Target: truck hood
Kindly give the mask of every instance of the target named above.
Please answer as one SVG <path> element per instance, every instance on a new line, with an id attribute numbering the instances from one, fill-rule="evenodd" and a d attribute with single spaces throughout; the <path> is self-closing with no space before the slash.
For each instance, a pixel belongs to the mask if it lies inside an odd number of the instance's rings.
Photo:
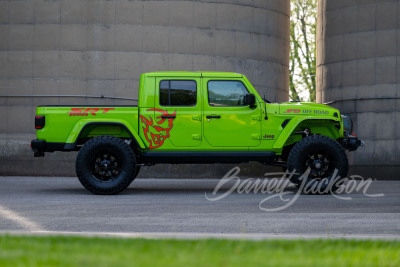
<path id="1" fill-rule="evenodd" d="M 284 102 L 279 104 L 279 110 L 280 114 L 285 115 L 300 115 L 305 116 L 303 115 L 314 116 L 330 116 L 338 118 L 340 118 L 340 112 L 336 109 L 326 105 L 314 103 L 304 102 Z"/>

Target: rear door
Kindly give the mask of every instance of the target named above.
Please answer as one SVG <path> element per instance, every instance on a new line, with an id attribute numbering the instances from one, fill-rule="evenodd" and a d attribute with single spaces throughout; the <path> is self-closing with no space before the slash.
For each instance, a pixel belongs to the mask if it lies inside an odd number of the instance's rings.
<path id="1" fill-rule="evenodd" d="M 216 147 L 252 147 L 260 145 L 261 141 L 261 111 L 259 107 L 244 106 L 243 102 L 244 96 L 250 92 L 244 83 L 239 79 L 235 80 L 229 80 L 209 78 L 204 78 L 203 83 L 204 112 L 203 116 L 204 124 L 204 134 L 205 138 L 210 145 Z"/>
<path id="2" fill-rule="evenodd" d="M 193 147 L 200 146 L 202 139 L 201 133 L 202 129 L 201 116 L 201 109 L 200 84 L 201 80 L 200 77 L 183 77 L 178 78 L 168 77 L 156 77 L 156 98 L 154 112 L 154 128 L 159 134 L 158 136 L 156 132 L 155 140 L 158 144 L 165 143 L 159 147 L 163 150 L 173 150 L 179 147 Z"/>

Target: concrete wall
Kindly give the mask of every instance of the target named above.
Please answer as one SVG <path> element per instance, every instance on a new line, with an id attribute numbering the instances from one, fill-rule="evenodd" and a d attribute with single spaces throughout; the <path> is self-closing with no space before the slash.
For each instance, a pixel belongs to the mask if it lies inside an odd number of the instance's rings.
<path id="1" fill-rule="evenodd" d="M 26 0 L 0 1 L 0 95 L 47 95 L 51 94 L 76 95 L 103 95 L 121 97 L 137 98 L 138 78 L 142 72 L 169 70 L 183 70 L 232 71 L 246 74 L 260 93 L 273 100 L 282 101 L 288 100 L 289 10 L 289 0 L 202 0 L 196 1 L 82 0 Z M 130 104 L 126 101 L 66 98 L 0 97 L 0 175 L 74 175 L 75 153 L 61 153 L 47 154 L 45 159 L 34 159 L 29 148 L 30 140 L 35 139 L 33 118 L 36 106 L 42 104 Z M 226 168 L 215 167 L 207 169 L 207 174 L 189 166 L 164 166 L 151 169 L 147 174 L 153 176 L 209 176 L 223 174 Z"/>
<path id="2" fill-rule="evenodd" d="M 317 47 L 317 101 L 322 103 L 337 100 L 348 100 L 336 102 L 332 105 L 338 108 L 344 113 L 350 114 L 355 119 L 355 132 L 366 141 L 366 145 L 350 156 L 350 161 L 353 166 L 353 173 L 376 177 L 393 177 L 399 179 L 400 167 L 400 47 L 400 0 L 319 0 L 319 11 Z M 349 99 L 367 98 L 371 100 L 349 100 Z"/>

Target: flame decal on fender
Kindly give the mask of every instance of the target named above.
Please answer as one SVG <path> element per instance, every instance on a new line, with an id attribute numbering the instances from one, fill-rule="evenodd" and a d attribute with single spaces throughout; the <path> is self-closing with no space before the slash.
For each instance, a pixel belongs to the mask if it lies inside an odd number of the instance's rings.
<path id="1" fill-rule="evenodd" d="M 153 149 L 161 147 L 166 139 L 170 137 L 170 132 L 173 127 L 173 120 L 176 118 L 162 118 L 161 116 L 176 116 L 176 110 L 173 114 L 169 114 L 166 110 L 156 109 L 149 109 L 146 111 L 156 111 L 161 113 L 161 115 L 155 118 L 160 119 L 155 125 L 151 116 L 149 119 L 141 115 L 140 117 L 143 124 L 144 124 L 143 129 L 144 135 L 146 139 L 149 143 L 149 149 Z M 166 128 L 160 126 L 168 119 L 168 127 Z"/>

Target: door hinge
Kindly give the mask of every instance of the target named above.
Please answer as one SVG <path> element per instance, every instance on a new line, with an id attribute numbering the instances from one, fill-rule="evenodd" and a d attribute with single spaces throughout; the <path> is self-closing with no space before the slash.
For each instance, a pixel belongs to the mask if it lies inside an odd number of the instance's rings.
<path id="1" fill-rule="evenodd" d="M 201 121 L 202 120 L 201 115 L 193 115 L 192 117 L 192 121 L 193 120 Z"/>
<path id="2" fill-rule="evenodd" d="M 202 138 L 201 134 L 192 134 L 192 139 L 197 140 L 201 140 Z"/>
<path id="3" fill-rule="evenodd" d="M 261 135 L 259 134 L 252 134 L 252 139 L 261 140 Z"/>
<path id="4" fill-rule="evenodd" d="M 252 120 L 261 121 L 261 116 L 252 116 Z"/>

